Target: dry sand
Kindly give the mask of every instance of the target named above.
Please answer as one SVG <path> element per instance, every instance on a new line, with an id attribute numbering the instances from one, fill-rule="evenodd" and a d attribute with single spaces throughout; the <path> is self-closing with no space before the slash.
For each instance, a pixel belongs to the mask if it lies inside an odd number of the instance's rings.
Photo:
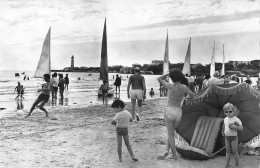
<path id="1" fill-rule="evenodd" d="M 44 113 L 39 110 L 34 111 L 31 117 L 27 118 L 18 114 L 14 117 L 2 118 L 1 120 L 0 135 L 1 139 L 0 146 L 0 168 L 17 167 L 21 168 L 72 167 L 76 168 L 99 167 L 104 168 L 127 167 L 153 168 L 174 167 L 219 168 L 224 164 L 225 156 L 217 156 L 211 159 L 204 161 L 194 161 L 179 157 L 177 161 L 168 159 L 160 161 L 155 158 L 164 151 L 165 147 L 166 128 L 163 118 L 163 107 L 166 99 L 159 99 L 146 101 L 141 116 L 141 122 L 130 123 L 129 132 L 131 145 L 135 155 L 139 160 L 139 162 L 133 162 L 130 157 L 125 145 L 123 145 L 123 162 L 118 162 L 117 147 L 115 128 L 110 123 L 115 114 L 113 110 L 110 106 L 102 105 L 83 106 L 51 107 L 46 107 L 50 113 L 50 118 L 44 118 Z M 259 156 L 240 156 L 241 167 L 260 168 L 260 163 Z M 127 103 L 126 109 L 130 110 L 130 103 Z M 232 159 L 230 164 L 234 165 L 234 160 Z"/>

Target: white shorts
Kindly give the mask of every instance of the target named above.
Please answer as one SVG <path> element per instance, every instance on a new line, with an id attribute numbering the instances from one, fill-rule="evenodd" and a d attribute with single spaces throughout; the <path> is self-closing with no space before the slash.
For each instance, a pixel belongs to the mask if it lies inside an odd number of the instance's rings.
<path id="1" fill-rule="evenodd" d="M 138 100 L 143 99 L 143 90 L 131 90 L 130 95 L 131 99 L 140 99 Z"/>

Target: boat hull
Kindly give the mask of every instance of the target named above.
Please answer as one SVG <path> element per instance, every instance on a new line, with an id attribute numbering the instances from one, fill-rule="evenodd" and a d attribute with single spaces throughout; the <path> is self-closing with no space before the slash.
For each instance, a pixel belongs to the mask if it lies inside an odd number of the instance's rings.
<path id="1" fill-rule="evenodd" d="M 115 88 L 109 87 L 108 94 L 106 95 L 110 96 L 113 96 L 115 91 Z M 98 91 L 98 96 L 102 96 L 102 91 L 100 88 Z"/>

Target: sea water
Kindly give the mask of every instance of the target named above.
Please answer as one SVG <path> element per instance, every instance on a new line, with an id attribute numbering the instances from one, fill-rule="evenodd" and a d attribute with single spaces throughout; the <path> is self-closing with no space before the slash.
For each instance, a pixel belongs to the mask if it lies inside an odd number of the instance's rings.
<path id="1" fill-rule="evenodd" d="M 35 72 L 31 71 L 25 71 L 23 75 L 22 72 L 12 71 L 0 71 L 0 108 L 4 108 L 7 110 L 13 111 L 20 110 L 22 105 L 23 110 L 28 111 L 34 102 L 37 98 L 39 94 L 36 90 L 41 89 L 41 87 L 44 82 L 43 78 L 33 78 Z M 69 90 L 64 90 L 64 101 L 62 102 L 59 97 L 60 97 L 59 92 L 57 96 L 58 97 L 57 101 L 52 101 L 52 98 L 45 106 L 67 106 L 80 104 L 81 105 L 99 104 L 103 104 L 102 98 L 97 96 L 98 94 L 98 89 L 102 83 L 102 80 L 99 80 L 99 73 L 93 73 L 71 72 L 56 72 L 58 73 L 62 73 L 64 77 L 67 73 L 70 81 L 69 84 Z M 157 79 L 160 75 L 144 75 L 147 91 L 146 99 L 155 99 L 160 97 L 159 86 Z M 120 93 L 108 98 L 108 104 L 111 104 L 115 98 L 119 98 L 126 102 L 130 101 L 127 97 L 127 90 L 128 80 L 131 74 L 119 74 L 122 80 L 121 82 Z M 14 100 L 17 95 L 14 91 L 18 81 L 24 86 L 24 99 Z M 109 73 L 109 83 L 111 86 L 115 82 L 116 74 L 118 73 Z M 155 93 L 152 97 L 148 94 L 151 88 L 153 88 Z M 251 85 L 256 85 L 257 78 L 251 78 L 253 84 Z M 24 80 L 24 75 L 29 76 L 29 80 Z M 21 77 L 15 77 L 15 73 L 19 73 Z"/>
<path id="2" fill-rule="evenodd" d="M 12 71 L 0 71 L 0 108 L 6 108 L 7 111 L 13 111 L 20 110 L 22 102 L 22 106 L 23 110 L 28 111 L 34 102 L 37 98 L 39 94 L 36 90 L 41 89 L 41 87 L 44 82 L 43 78 L 33 78 L 35 72 L 29 71 L 25 71 L 23 75 L 22 72 Z M 99 73 L 93 73 L 71 72 L 56 72 L 58 73 L 62 73 L 64 77 L 68 73 L 69 81 L 69 89 L 64 91 L 64 99 L 63 103 L 60 99 L 59 91 L 56 97 L 58 97 L 57 101 L 52 101 L 52 98 L 45 106 L 67 106 L 80 104 L 80 105 L 103 104 L 102 98 L 98 96 L 98 90 L 101 84 L 102 84 L 102 80 L 99 80 Z M 160 75 L 144 75 L 147 89 L 147 99 L 155 99 L 160 97 L 159 92 L 159 84 L 157 79 Z M 120 93 L 108 98 L 108 104 L 111 104 L 115 98 L 119 98 L 126 102 L 130 101 L 127 97 L 127 89 L 128 79 L 132 74 L 119 74 L 122 80 L 121 82 Z M 14 91 L 18 81 L 24 86 L 24 99 L 14 100 L 17 95 Z M 117 73 L 109 73 L 109 84 L 113 86 Z M 149 96 L 149 92 L 152 87 L 156 93 L 153 97 Z M 29 80 L 24 80 L 24 75 L 29 76 Z M 15 73 L 19 73 L 21 77 L 15 77 Z"/>

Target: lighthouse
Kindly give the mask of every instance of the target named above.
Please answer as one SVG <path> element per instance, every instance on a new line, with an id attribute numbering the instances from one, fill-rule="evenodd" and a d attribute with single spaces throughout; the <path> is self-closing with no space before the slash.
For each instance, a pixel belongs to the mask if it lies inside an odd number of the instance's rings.
<path id="1" fill-rule="evenodd" d="M 72 54 L 71 61 L 71 66 L 73 69 L 74 65 L 74 56 Z"/>

